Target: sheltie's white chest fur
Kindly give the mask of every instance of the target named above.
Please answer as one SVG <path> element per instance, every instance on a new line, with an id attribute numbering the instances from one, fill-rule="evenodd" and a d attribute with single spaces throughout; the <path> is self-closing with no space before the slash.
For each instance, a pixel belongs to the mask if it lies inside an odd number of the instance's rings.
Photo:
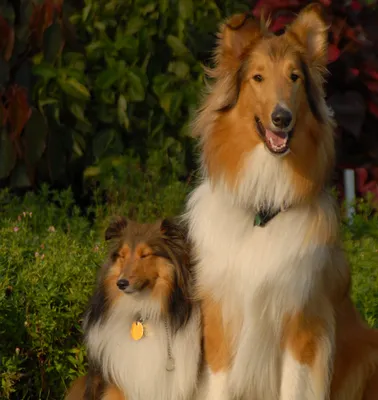
<path id="1" fill-rule="evenodd" d="M 168 355 L 168 340 L 166 328 L 163 320 L 150 319 L 144 322 L 145 335 L 139 342 L 131 338 L 130 331 L 131 326 L 135 319 L 139 308 L 130 308 L 130 298 L 125 295 L 113 308 L 108 318 L 100 323 L 96 323 L 88 332 L 87 341 L 88 350 L 95 356 L 103 368 L 104 378 L 113 383 L 124 392 L 127 400 L 187 400 L 191 399 L 195 391 L 201 351 L 200 346 L 200 317 L 198 309 L 194 308 L 188 324 L 181 328 L 170 340 L 173 355 L 175 362 L 175 368 L 172 372 L 166 370 Z"/>
<path id="2" fill-rule="evenodd" d="M 254 226 L 254 215 L 252 211 L 234 204 L 221 188 L 213 188 L 207 179 L 193 192 L 188 205 L 188 221 L 197 259 L 196 273 L 200 292 L 209 294 L 222 306 L 224 323 L 229 325 L 233 329 L 234 357 L 228 376 L 228 383 L 237 398 L 263 400 L 278 399 L 282 352 L 280 348 L 281 323 L 286 313 L 299 311 L 315 291 L 323 284 L 324 273 L 331 257 L 331 250 L 327 246 L 312 242 L 316 232 L 309 236 L 310 228 L 314 226 L 315 211 L 311 205 L 290 209 L 277 215 L 264 227 Z M 326 219 L 332 209 L 328 194 L 319 196 L 317 207 L 323 210 Z M 277 187 L 273 180 L 285 179 L 285 176 L 271 175 L 271 188 Z M 283 186 L 280 194 L 284 198 L 290 198 L 290 194 Z M 270 171 L 275 174 L 274 170 L 270 164 Z M 259 190 L 264 190 L 260 185 Z"/>

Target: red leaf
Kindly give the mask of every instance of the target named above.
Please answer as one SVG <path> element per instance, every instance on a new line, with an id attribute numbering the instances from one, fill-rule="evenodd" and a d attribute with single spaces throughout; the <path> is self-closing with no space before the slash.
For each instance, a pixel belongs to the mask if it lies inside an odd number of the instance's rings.
<path id="1" fill-rule="evenodd" d="M 341 53 L 339 49 L 338 49 L 336 45 L 332 44 L 330 44 L 328 48 L 328 62 L 331 63 L 337 60 L 339 57 Z"/>
<path id="2" fill-rule="evenodd" d="M 301 1 L 297 0 L 259 0 L 255 7 L 253 11 L 253 15 L 257 17 L 261 17 L 262 11 L 267 12 L 271 12 L 277 10 L 285 10 L 290 9 L 297 8 L 301 6 Z"/>
<path id="3" fill-rule="evenodd" d="M 357 77 L 360 73 L 360 72 L 359 70 L 355 68 L 351 68 L 350 71 L 351 72 L 353 76 Z"/>
<path id="4" fill-rule="evenodd" d="M 7 117 L 8 115 L 7 110 L 2 101 L 0 99 L 0 125 L 3 126 L 5 125 L 7 121 Z"/>
<path id="5" fill-rule="evenodd" d="M 352 0 L 351 5 L 350 4 L 351 9 L 355 12 L 358 12 L 362 10 L 362 6 L 359 1 L 355 0 Z"/>
<path id="6" fill-rule="evenodd" d="M 345 30 L 346 23 L 345 19 L 337 18 L 336 20 L 335 18 L 332 24 L 333 42 L 333 44 L 338 45 L 342 35 L 344 28 Z"/>
<path id="7" fill-rule="evenodd" d="M 11 58 L 14 46 L 15 39 L 15 35 L 14 30 L 2 16 L 0 16 L 0 49 L 3 50 L 3 57 L 5 61 L 9 61 L 10 57 Z"/>
<path id="8" fill-rule="evenodd" d="M 373 79 L 378 80 L 378 70 L 377 70 L 369 67 L 365 69 L 364 72 L 368 75 Z"/>
<path id="9" fill-rule="evenodd" d="M 62 0 L 55 1 L 53 0 L 45 0 L 44 3 L 37 5 L 33 3 L 33 10 L 32 15 L 30 19 L 30 29 L 33 37 L 36 42 L 40 44 L 42 40 L 44 31 L 51 25 L 54 20 L 55 13 L 60 15 L 62 11 Z"/>
<path id="10" fill-rule="evenodd" d="M 368 107 L 370 112 L 371 113 L 376 117 L 378 118 L 378 105 L 371 101 L 368 103 Z"/>
<path id="11" fill-rule="evenodd" d="M 20 87 L 16 85 L 9 87 L 6 95 L 7 101 L 7 106 L 8 120 L 12 140 L 17 139 L 20 135 L 26 124 L 31 114 L 31 109 L 28 102 L 26 89 Z"/>
<path id="12" fill-rule="evenodd" d="M 370 81 L 366 82 L 366 85 L 369 90 L 370 91 L 374 92 L 378 92 L 378 81 Z"/>
<path id="13" fill-rule="evenodd" d="M 270 29 L 274 32 L 275 32 L 283 28 L 285 28 L 285 26 L 293 21 L 293 17 L 285 15 L 277 17 L 272 24 Z"/>

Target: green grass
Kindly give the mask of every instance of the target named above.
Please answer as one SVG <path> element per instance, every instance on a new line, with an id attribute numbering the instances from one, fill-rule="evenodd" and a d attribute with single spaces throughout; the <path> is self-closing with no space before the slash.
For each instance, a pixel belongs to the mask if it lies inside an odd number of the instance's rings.
<path id="1" fill-rule="evenodd" d="M 6 191 L 0 192 L 0 392 L 0 399 L 61 399 L 66 387 L 74 377 L 86 370 L 85 352 L 81 343 L 81 316 L 93 287 L 96 270 L 102 262 L 105 252 L 103 234 L 109 215 L 121 213 L 142 221 L 151 220 L 166 214 L 176 214 L 181 208 L 188 190 L 187 186 L 178 182 L 166 185 L 161 189 L 146 179 L 135 192 L 129 188 L 126 193 L 117 192 L 113 187 L 112 198 L 107 198 L 107 207 L 101 206 L 99 193 L 85 214 L 76 206 L 70 191 L 52 192 L 45 188 L 37 195 L 29 194 L 22 198 L 12 196 Z M 350 226 L 343 224 L 344 242 L 353 271 L 353 299 L 371 326 L 378 326 L 378 218 L 369 216 L 370 207 L 361 202 L 359 214 Z"/>

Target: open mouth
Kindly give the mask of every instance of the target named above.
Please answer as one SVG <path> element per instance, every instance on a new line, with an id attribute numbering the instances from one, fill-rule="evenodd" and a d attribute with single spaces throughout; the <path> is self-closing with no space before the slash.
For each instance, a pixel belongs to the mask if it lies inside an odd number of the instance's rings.
<path id="1" fill-rule="evenodd" d="M 261 121 L 258 117 L 255 117 L 256 124 L 258 133 L 264 142 L 267 149 L 272 153 L 278 155 L 282 155 L 286 153 L 290 150 L 289 146 L 292 135 L 293 129 L 287 132 L 283 131 L 273 131 L 265 128 Z"/>

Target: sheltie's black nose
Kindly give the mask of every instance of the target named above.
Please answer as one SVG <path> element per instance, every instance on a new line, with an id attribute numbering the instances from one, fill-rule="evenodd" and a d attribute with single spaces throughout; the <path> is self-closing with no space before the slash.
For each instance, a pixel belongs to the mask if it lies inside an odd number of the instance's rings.
<path id="1" fill-rule="evenodd" d="M 272 121 L 274 125 L 278 128 L 287 128 L 290 124 L 292 120 L 292 116 L 291 112 L 287 109 L 281 106 L 276 106 L 271 116 Z"/>
<path id="2" fill-rule="evenodd" d="M 129 286 L 129 281 L 126 279 L 120 279 L 117 281 L 117 285 L 119 289 L 123 291 L 124 290 Z"/>

